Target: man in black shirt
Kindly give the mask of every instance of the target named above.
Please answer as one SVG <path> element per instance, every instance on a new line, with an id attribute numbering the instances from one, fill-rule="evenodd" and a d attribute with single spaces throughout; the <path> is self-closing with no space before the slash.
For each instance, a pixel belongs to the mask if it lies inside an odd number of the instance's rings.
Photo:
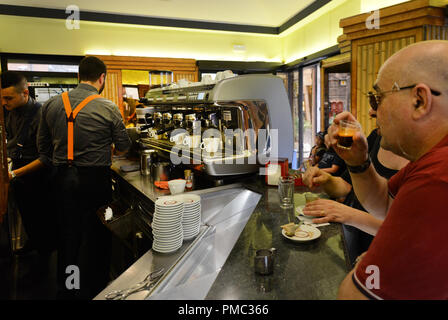
<path id="1" fill-rule="evenodd" d="M 325 145 L 327 146 L 327 150 L 323 155 L 321 159 L 318 164 L 318 168 L 322 169 L 324 171 L 333 175 L 334 176 L 339 176 L 344 172 L 346 168 L 346 164 L 328 144 L 327 140 L 325 140 Z"/>
<path id="2" fill-rule="evenodd" d="M 26 245 L 18 253 L 25 253 L 37 249 L 42 255 L 47 256 L 55 245 L 55 241 L 50 238 L 51 224 L 53 219 L 49 205 L 49 184 L 50 168 L 45 167 L 39 157 L 37 146 L 37 133 L 41 115 L 41 105 L 34 100 L 29 94 L 26 78 L 21 73 L 6 71 L 1 74 L 2 105 L 8 112 L 6 119 L 7 155 L 12 159 L 12 169 L 9 173 L 10 187 L 21 216 L 28 238 Z"/>

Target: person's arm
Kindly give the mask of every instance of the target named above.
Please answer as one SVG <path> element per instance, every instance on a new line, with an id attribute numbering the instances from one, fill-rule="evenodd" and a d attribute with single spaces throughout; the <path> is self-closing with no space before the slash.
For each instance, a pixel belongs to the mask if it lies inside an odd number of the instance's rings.
<path id="1" fill-rule="evenodd" d="M 381 219 L 385 218 L 389 209 L 392 204 L 393 200 L 388 193 L 388 187 L 387 180 L 379 175 L 371 163 L 369 169 L 363 173 L 350 173 L 354 190 L 359 201 L 367 211 L 376 217 Z"/>
<path id="2" fill-rule="evenodd" d="M 339 170 L 339 166 L 334 164 L 330 167 L 332 168 L 324 168 L 320 169 L 326 172 L 331 174 L 335 173 Z"/>
<path id="3" fill-rule="evenodd" d="M 372 164 L 368 169 L 361 173 L 350 173 L 355 194 L 360 202 L 366 210 L 379 219 L 384 219 L 390 206 L 392 201 L 388 194 L 387 180 L 383 178 L 377 173 Z M 341 159 L 345 161 L 348 166 L 361 166 L 368 158 L 368 146 L 366 138 L 361 131 L 357 132 L 353 138 L 353 143 L 351 149 L 342 149 L 337 146 L 337 141 L 338 125 L 340 120 L 347 119 L 353 121 L 357 120 L 348 112 L 344 112 L 337 115 L 333 123 L 328 130 L 328 136 L 329 142 Z"/>
<path id="4" fill-rule="evenodd" d="M 340 300 L 368 300 L 368 299 L 355 285 L 352 279 L 353 274 L 356 267 L 344 278 L 339 288 L 337 299 Z"/>
<path id="5" fill-rule="evenodd" d="M 312 222 L 317 224 L 331 222 L 344 223 L 342 224 L 350 225 L 372 235 L 376 235 L 383 221 L 374 217 L 368 213 L 360 210 L 358 210 L 340 203 L 336 201 L 324 199 L 320 199 L 306 204 L 303 210 L 304 214 L 312 216 L 320 217 L 312 220 Z"/>
<path id="6" fill-rule="evenodd" d="M 20 168 L 16 169 L 11 172 L 9 172 L 9 180 L 13 179 L 12 172 L 14 172 L 15 177 L 19 177 L 27 175 L 31 173 L 39 170 L 44 167 L 44 165 L 39 158 Z"/>
<path id="7" fill-rule="evenodd" d="M 120 113 L 115 105 L 112 105 L 112 116 L 111 114 L 112 120 L 112 140 L 114 147 L 114 153 L 117 155 L 121 155 L 126 153 L 130 149 L 131 145 L 131 141 L 128 135 L 122 118 Z"/>
<path id="8" fill-rule="evenodd" d="M 345 197 L 351 190 L 352 186 L 343 179 L 339 177 L 335 177 L 328 173 L 317 167 L 311 167 L 304 173 L 303 177 L 303 181 L 305 185 L 312 189 L 317 186 L 321 186 L 325 192 L 331 197 L 336 198 Z"/>

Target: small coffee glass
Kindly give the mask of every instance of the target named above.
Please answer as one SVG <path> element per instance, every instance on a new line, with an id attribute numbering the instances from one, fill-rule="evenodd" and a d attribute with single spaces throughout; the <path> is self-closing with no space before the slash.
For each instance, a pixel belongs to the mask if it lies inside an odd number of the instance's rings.
<path id="1" fill-rule="evenodd" d="M 338 139 L 337 146 L 340 148 L 346 149 L 350 149 L 353 143 L 353 137 L 358 130 L 359 132 L 361 128 L 357 122 L 346 120 L 342 120 L 339 122 Z"/>
<path id="2" fill-rule="evenodd" d="M 278 184 L 278 190 L 280 201 L 280 207 L 286 209 L 292 208 L 293 207 L 294 185 L 294 178 L 291 176 L 283 176 L 285 177 L 280 177 Z"/>
<path id="3" fill-rule="evenodd" d="M 305 196 L 306 203 L 308 203 L 319 199 L 319 196 L 317 194 L 311 193 L 306 193 Z"/>

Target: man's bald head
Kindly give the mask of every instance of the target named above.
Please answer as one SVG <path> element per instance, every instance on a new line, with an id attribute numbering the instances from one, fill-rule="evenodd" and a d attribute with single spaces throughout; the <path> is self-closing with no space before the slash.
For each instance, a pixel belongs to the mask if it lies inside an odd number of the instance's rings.
<path id="1" fill-rule="evenodd" d="M 378 126 L 383 137 L 381 144 L 383 148 L 389 150 L 410 160 L 414 161 L 424 154 L 444 137 L 448 134 L 448 41 L 425 41 L 416 43 L 404 48 L 393 55 L 384 63 L 379 72 L 376 84 L 377 91 L 382 92 L 381 104 L 376 113 Z"/>
<path id="2" fill-rule="evenodd" d="M 415 84 L 421 82 L 438 91 L 448 93 L 448 41 L 435 40 L 433 41 L 425 41 L 416 43 L 406 47 L 397 52 L 386 61 L 380 70 L 384 77 L 391 79 L 401 87 Z"/>

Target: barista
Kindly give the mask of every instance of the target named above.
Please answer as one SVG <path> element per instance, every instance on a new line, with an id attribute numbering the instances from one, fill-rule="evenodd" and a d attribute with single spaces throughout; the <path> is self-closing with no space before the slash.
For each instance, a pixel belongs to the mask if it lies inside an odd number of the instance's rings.
<path id="1" fill-rule="evenodd" d="M 1 74 L 1 81 L 2 105 L 8 112 L 6 119 L 7 153 L 12 160 L 12 169 L 9 173 L 11 196 L 9 201 L 14 201 L 21 215 L 24 227 L 27 234 L 28 240 L 23 248 L 14 253 L 19 254 L 29 253 L 37 249 L 43 259 L 49 255 L 56 244 L 49 237 L 53 220 L 51 212 L 49 197 L 50 177 L 50 167 L 45 167 L 38 154 L 36 139 L 39 124 L 41 117 L 41 105 L 30 96 L 26 79 L 21 73 L 6 71 Z"/>

